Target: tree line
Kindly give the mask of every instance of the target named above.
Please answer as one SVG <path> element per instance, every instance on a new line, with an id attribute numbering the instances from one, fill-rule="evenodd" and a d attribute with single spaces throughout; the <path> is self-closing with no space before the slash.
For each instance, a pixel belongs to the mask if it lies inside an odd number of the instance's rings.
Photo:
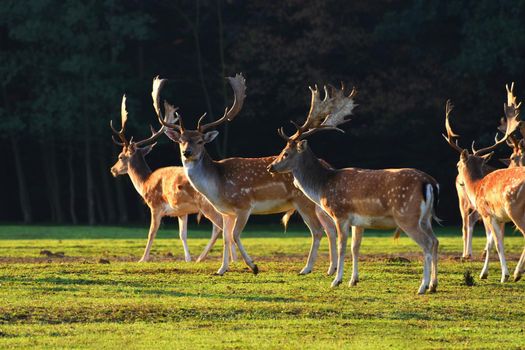
<path id="1" fill-rule="evenodd" d="M 524 1 L 342 1 L 286 0 L 277 2 L 257 0 L 164 1 L 117 0 L 81 1 L 34 0 L 26 2 L 5 0 L 0 3 L 0 67 L 2 95 L 0 105 L 0 136 L 4 142 L 4 161 L 1 174 L 5 189 L 2 195 L 0 221 L 72 223 L 122 223 L 143 221 L 146 209 L 126 177 L 113 179 L 108 171 L 120 150 L 111 143 L 110 119 L 118 120 L 121 95 L 127 93 L 130 118 L 129 135 L 147 137 L 150 123 L 157 127 L 150 96 L 152 78 L 157 74 L 169 79 L 164 98 L 175 104 L 191 124 L 205 111 L 211 120 L 221 114 L 231 95 L 223 77 L 242 71 L 247 79 L 248 95 L 242 114 L 232 123 L 221 128 L 221 135 L 210 147 L 215 157 L 272 155 L 283 148 L 275 130 L 281 126 L 290 127 L 289 120 L 302 122 L 309 105 L 308 85 L 344 82 L 358 87 L 358 107 L 345 135 L 312 139 L 312 147 L 333 166 L 386 167 L 416 167 L 434 176 L 443 185 L 439 215 L 448 220 L 457 220 L 457 204 L 453 186 L 457 157 L 442 140 L 445 99 L 450 98 L 456 103 L 456 126 L 466 147 L 475 138 L 478 144 L 491 143 L 502 111 L 505 83 L 515 81 L 518 98 L 524 97 L 525 50 Z M 180 163 L 176 147 L 163 139 L 148 158 L 152 168 Z"/>

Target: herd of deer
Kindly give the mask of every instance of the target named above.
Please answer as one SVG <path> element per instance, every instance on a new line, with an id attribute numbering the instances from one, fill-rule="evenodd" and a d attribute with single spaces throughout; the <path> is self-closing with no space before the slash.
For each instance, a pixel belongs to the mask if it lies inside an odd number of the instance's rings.
<path id="1" fill-rule="evenodd" d="M 204 124 L 205 114 L 199 119 L 196 129 L 187 129 L 176 109 L 166 101 L 161 109 L 160 92 L 167 80 L 154 78 L 152 93 L 153 105 L 161 126 L 142 142 L 126 138 L 125 129 L 128 116 L 125 95 L 121 107 L 121 130 L 110 127 L 118 138 L 112 140 L 123 148 L 110 172 L 115 176 L 128 174 L 135 188 L 150 209 L 151 221 L 147 244 L 141 262 L 148 261 L 153 241 L 164 216 L 177 217 L 186 261 L 192 260 L 187 243 L 187 218 L 189 214 L 203 215 L 213 223 L 212 237 L 197 261 L 205 258 L 221 234 L 223 239 L 222 264 L 216 274 L 221 275 L 228 271 L 230 259 L 236 260 L 236 246 L 245 262 L 256 275 L 259 269 L 242 244 L 241 234 L 251 214 L 285 213 L 283 223 L 297 210 L 312 234 L 311 247 L 306 264 L 299 274 L 307 274 L 312 271 L 323 234 L 328 236 L 330 263 L 328 275 L 336 274 L 331 286 L 337 286 L 342 282 L 349 229 L 352 233 L 351 247 L 353 267 L 350 285 L 357 285 L 359 248 L 365 228 L 394 229 L 404 232 L 420 246 L 424 255 L 423 279 L 417 293 L 435 292 L 437 288 L 438 241 L 433 232 L 431 221 L 436 218 L 435 209 L 439 194 L 439 185 L 432 177 L 419 170 L 406 168 L 374 170 L 355 168 L 335 169 L 314 154 L 307 144 L 307 137 L 319 131 L 342 131 L 341 127 L 355 108 L 355 88 L 348 95 L 343 85 L 340 89 L 329 86 L 320 91 L 317 87 L 311 89 L 311 103 L 309 112 L 303 125 L 293 123 L 297 130 L 292 136 L 287 136 L 281 127 L 277 133 L 287 142 L 280 155 L 261 158 L 232 158 L 214 161 L 204 147 L 218 136 L 217 126 L 233 120 L 241 110 L 246 96 L 245 78 L 240 74 L 227 79 L 233 90 L 234 101 L 216 121 Z M 513 133 L 519 128 L 525 138 L 525 131 L 518 120 L 519 108 L 512 88 L 507 88 L 507 101 L 500 129 L 505 134 L 491 146 L 470 152 L 459 147 L 449 120 L 452 105 L 447 101 L 445 114 L 446 142 L 460 153 L 456 183 L 463 223 L 464 258 L 471 256 L 472 230 L 475 222 L 482 219 L 487 235 L 486 260 L 480 278 L 487 278 L 489 253 L 495 242 L 502 269 L 502 282 L 509 278 L 503 247 L 503 225 L 511 221 L 525 235 L 525 168 L 520 167 L 524 163 L 525 141 L 516 139 Z M 144 159 L 163 133 L 179 145 L 183 167 L 167 167 L 151 171 Z M 514 148 L 507 168 L 497 170 L 486 165 L 493 150 L 505 142 Z M 524 269 L 525 249 L 514 272 L 514 281 L 520 280 Z"/>

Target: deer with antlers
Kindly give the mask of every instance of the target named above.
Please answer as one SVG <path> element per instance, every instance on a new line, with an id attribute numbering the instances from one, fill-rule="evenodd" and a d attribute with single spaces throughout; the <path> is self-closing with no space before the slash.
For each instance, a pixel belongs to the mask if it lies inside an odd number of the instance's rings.
<path id="1" fill-rule="evenodd" d="M 468 196 L 482 218 L 484 224 L 491 232 L 500 260 L 502 273 L 501 282 L 508 281 L 509 274 L 504 253 L 503 236 L 504 223 L 511 222 L 525 235 L 525 193 L 523 189 L 525 185 L 525 169 L 517 167 L 496 170 L 487 174 L 483 174 L 483 167 L 488 161 L 497 147 L 506 142 L 511 134 L 520 127 L 519 112 L 520 104 L 516 104 L 516 99 L 513 93 L 513 89 L 507 86 L 507 101 L 504 105 L 505 119 L 506 117 L 504 136 L 499 139 L 496 138 L 493 145 L 477 150 L 472 147 L 472 153 L 458 145 L 457 136 L 451 129 L 449 116 L 453 108 L 451 102 L 447 101 L 445 111 L 445 124 L 447 135 L 443 135 L 448 144 L 461 154 L 458 164 L 458 172 L 462 180 Z M 514 280 L 518 281 L 522 275 L 525 262 L 525 248 L 514 272 Z M 488 278 L 489 249 L 488 248 L 480 279 Z"/>
<path id="2" fill-rule="evenodd" d="M 292 173 L 295 185 L 335 221 L 338 237 L 338 255 L 337 274 L 332 283 L 332 288 L 342 283 L 344 263 L 349 228 L 352 226 L 352 249 L 353 271 L 350 285 L 356 285 L 359 280 L 358 273 L 358 255 L 364 228 L 378 228 L 385 229 L 398 227 L 414 240 L 424 250 L 424 267 L 423 280 L 418 292 L 422 295 L 428 288 L 432 293 L 437 289 L 437 277 L 438 241 L 433 233 L 431 224 L 439 188 L 435 180 L 427 174 L 415 169 L 393 169 L 373 170 L 353 168 L 337 169 L 328 169 L 322 165 L 308 146 L 306 138 L 319 131 L 332 130 L 343 131 L 338 127 L 347 121 L 346 117 L 352 114 L 355 106 L 354 98 L 356 94 L 355 88 L 349 95 L 345 94 L 344 86 L 340 89 L 325 86 L 324 91 L 325 96 L 322 100 L 318 88 L 310 88 L 312 96 L 310 109 L 305 123 L 301 126 L 295 125 L 297 130 L 293 136 L 287 137 L 282 128 L 278 130 L 279 134 L 286 142 L 285 148 L 268 168 L 269 172 Z"/>
<path id="3" fill-rule="evenodd" d="M 182 167 L 166 167 L 151 171 L 145 160 L 145 156 L 150 152 L 155 145 L 157 140 L 165 131 L 163 127 L 156 131 L 152 129 L 152 135 L 147 139 L 135 142 L 132 138 L 128 140 L 125 136 L 125 131 L 128 115 L 126 108 L 126 98 L 124 94 L 121 106 L 121 129 L 116 131 L 111 120 L 110 127 L 121 141 L 117 141 L 113 136 L 113 142 L 122 148 L 117 161 L 110 170 L 113 176 L 128 174 L 135 188 L 150 209 L 151 219 L 147 245 L 140 262 L 149 261 L 151 247 L 163 217 L 169 216 L 178 218 L 179 228 L 179 234 L 184 250 L 185 260 L 190 262 L 191 258 L 187 242 L 187 220 L 189 214 L 202 214 L 213 223 L 212 237 L 197 261 L 204 259 L 221 233 L 222 223 L 222 217 L 203 196 L 193 189 L 187 178 Z M 152 93 L 154 108 L 158 116 L 161 117 L 159 98 L 159 92 L 163 82 L 156 77 L 153 82 L 153 89 Z M 166 122 L 175 120 L 174 110 L 168 108 L 165 118 Z M 231 253 L 235 259 L 235 248 L 232 247 Z"/>
<path id="4" fill-rule="evenodd" d="M 244 77 L 240 74 L 227 79 L 234 92 L 234 101 L 231 107 L 226 108 L 222 117 L 213 122 L 204 124 L 205 113 L 199 120 L 196 130 L 189 130 L 185 128 L 180 115 L 178 124 L 167 122 L 159 118 L 160 123 L 168 128 L 165 132 L 170 139 L 179 144 L 181 157 L 186 175 L 193 186 L 209 200 L 222 215 L 224 226 L 224 248 L 222 265 L 216 273 L 221 276 L 229 269 L 229 258 L 226 249 L 232 239 L 235 242 L 245 262 L 256 275 L 258 268 L 246 251 L 241 240 L 241 234 L 251 214 L 261 215 L 286 212 L 297 210 L 312 233 L 312 242 L 306 265 L 299 274 L 310 273 L 315 262 L 324 227 L 329 238 L 329 247 L 335 246 L 335 231 L 329 219 L 321 211 L 316 212 L 316 206 L 298 190 L 294 187 L 292 177 L 288 175 L 271 175 L 265 169 L 276 157 L 252 158 L 230 158 L 218 161 L 213 160 L 205 149 L 205 144 L 212 142 L 219 135 L 215 128 L 222 124 L 233 120 L 240 111 L 244 103 L 246 87 Z M 335 270 L 335 256 L 330 248 L 331 261 L 328 274 L 333 274 Z"/>

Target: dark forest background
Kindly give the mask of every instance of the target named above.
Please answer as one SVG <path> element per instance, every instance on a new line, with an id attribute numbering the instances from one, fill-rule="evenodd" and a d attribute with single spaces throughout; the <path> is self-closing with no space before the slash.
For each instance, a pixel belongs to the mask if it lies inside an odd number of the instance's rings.
<path id="1" fill-rule="evenodd" d="M 504 84 L 515 80 L 518 99 L 525 97 L 525 1 L 476 0 L 472 1 L 308 1 L 290 0 L 212 1 L 64 0 L 0 1 L 0 134 L 3 158 L 0 173 L 3 186 L 0 202 L 0 221 L 107 224 L 146 221 L 146 209 L 127 177 L 111 178 L 109 170 L 120 150 L 111 143 L 110 118 L 118 122 L 122 93 L 127 93 L 130 118 L 127 135 L 139 138 L 149 135 L 149 124 L 157 125 L 150 97 L 152 78 L 158 74 L 170 80 L 162 95 L 179 107 L 188 125 L 204 112 L 215 119 L 232 97 L 223 77 L 243 71 L 249 88 L 244 109 L 236 121 L 220 128 L 221 134 L 208 148 L 214 157 L 273 155 L 284 147 L 275 130 L 280 126 L 290 127 L 289 120 L 302 121 L 308 111 L 310 94 L 307 85 L 345 82 L 358 88 L 358 107 L 346 134 L 321 134 L 309 141 L 316 154 L 338 167 L 351 166 L 372 168 L 416 167 L 434 176 L 442 185 L 441 203 L 437 213 L 450 224 L 459 221 L 454 183 L 458 155 L 443 141 L 444 103 L 448 97 L 455 103 L 454 126 L 460 132 L 462 145 L 487 144 L 493 140 L 506 96 Z M 180 163 L 177 148 L 164 137 L 147 159 L 152 169 Z M 501 157 L 510 152 L 502 148 Z"/>

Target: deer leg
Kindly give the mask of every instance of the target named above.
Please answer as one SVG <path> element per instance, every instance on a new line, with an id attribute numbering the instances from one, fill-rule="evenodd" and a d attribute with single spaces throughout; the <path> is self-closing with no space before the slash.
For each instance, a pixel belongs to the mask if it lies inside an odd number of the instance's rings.
<path id="1" fill-rule="evenodd" d="M 506 261 L 504 250 L 503 237 L 503 233 L 502 228 L 499 222 L 493 218 L 486 218 L 490 223 L 490 227 L 493 238 L 496 243 L 496 248 L 500 261 L 502 273 L 501 281 L 502 283 L 508 281 L 509 273 Z"/>
<path id="2" fill-rule="evenodd" d="M 230 257 L 232 262 L 236 262 L 238 259 L 236 250 L 235 245 L 235 243 L 232 239 L 230 247 Z"/>
<path id="3" fill-rule="evenodd" d="M 196 261 L 196 262 L 200 262 L 204 260 L 207 256 L 216 242 L 216 241 L 221 233 L 221 229 L 217 226 L 214 223 L 212 230 L 212 234 L 210 239 L 203 251 L 199 256 Z"/>
<path id="4" fill-rule="evenodd" d="M 328 238 L 330 264 L 327 273 L 330 276 L 334 274 L 336 270 L 337 266 L 337 254 L 336 250 L 337 244 L 337 232 L 333 221 L 330 216 L 323 211 L 319 206 L 316 206 L 316 215 L 324 229 L 326 234 Z"/>
<path id="5" fill-rule="evenodd" d="M 244 261 L 250 268 L 254 274 L 258 274 L 258 267 L 254 263 L 251 257 L 247 253 L 240 239 L 240 235 L 244 228 L 250 215 L 250 212 L 242 212 L 237 215 L 232 233 L 233 239 L 239 250 Z"/>
<path id="6" fill-rule="evenodd" d="M 312 237 L 311 246 L 306 264 L 303 269 L 299 273 L 299 275 L 305 275 L 311 273 L 316 260 L 318 254 L 318 250 L 323 233 L 323 227 L 315 212 L 315 205 L 311 205 L 308 207 L 304 208 L 300 206 L 296 206 L 296 209 L 302 217 L 304 222 L 309 229 Z"/>
<path id="7" fill-rule="evenodd" d="M 477 211 L 473 211 L 467 216 L 466 239 L 466 248 L 465 253 L 463 257 L 469 260 L 472 256 L 472 245 L 473 233 L 474 227 L 476 223 L 480 218 L 480 216 Z"/>
<path id="8" fill-rule="evenodd" d="M 514 272 L 513 278 L 514 282 L 516 282 L 520 280 L 524 271 L 525 257 L 525 248 L 524 248 Z M 512 213 L 511 218 L 513 222 L 525 238 L 525 218 L 522 217 L 519 213 L 517 214 Z"/>
<path id="9" fill-rule="evenodd" d="M 221 276 L 228 270 L 229 266 L 229 255 L 231 243 L 232 233 L 234 227 L 235 221 L 235 217 L 226 215 L 223 215 L 223 261 L 221 266 L 216 274 Z"/>
<path id="10" fill-rule="evenodd" d="M 364 230 L 362 227 L 352 226 L 352 243 L 351 241 L 352 257 L 353 271 L 351 279 L 348 286 L 356 286 L 359 280 L 358 273 L 358 265 L 359 251 Z"/>
<path id="11" fill-rule="evenodd" d="M 437 284 L 437 252 L 438 242 L 431 229 L 428 228 L 427 225 L 419 225 L 418 223 L 412 224 L 403 224 L 402 222 L 398 222 L 399 227 L 404 230 L 406 234 L 410 237 L 422 248 L 424 257 L 423 278 L 420 286 L 418 290 L 418 294 L 423 294 L 431 287 L 431 291 L 435 291 Z M 431 280 L 431 269 L 432 271 L 432 283 Z"/>
<path id="12" fill-rule="evenodd" d="M 484 223 L 486 234 L 485 259 L 484 264 L 484 265 L 480 274 L 480 279 L 485 279 L 488 277 L 489 267 L 489 260 L 490 253 L 494 245 L 494 241 L 492 237 L 492 230 L 490 226 L 490 223 L 488 223 L 487 223 L 485 219 L 483 223 Z"/>
<path id="13" fill-rule="evenodd" d="M 187 225 L 188 217 L 187 215 L 183 215 L 178 217 L 179 231 L 179 237 L 182 242 L 186 262 L 190 262 L 191 260 L 191 256 L 189 250 L 189 248 L 187 242 Z"/>
<path id="14" fill-rule="evenodd" d="M 336 276 L 331 285 L 331 287 L 335 287 L 341 284 L 343 278 L 344 264 L 344 260 L 346 252 L 348 235 L 349 224 L 349 220 L 347 219 L 343 221 L 335 220 L 334 219 L 338 235 L 338 259 L 337 272 Z"/>
<path id="15" fill-rule="evenodd" d="M 158 213 L 151 211 L 150 228 L 149 227 L 148 239 L 147 246 L 146 244 L 145 250 L 142 257 L 139 261 L 140 262 L 145 262 L 149 260 L 149 256 L 151 248 L 160 224 L 162 216 Z"/>

